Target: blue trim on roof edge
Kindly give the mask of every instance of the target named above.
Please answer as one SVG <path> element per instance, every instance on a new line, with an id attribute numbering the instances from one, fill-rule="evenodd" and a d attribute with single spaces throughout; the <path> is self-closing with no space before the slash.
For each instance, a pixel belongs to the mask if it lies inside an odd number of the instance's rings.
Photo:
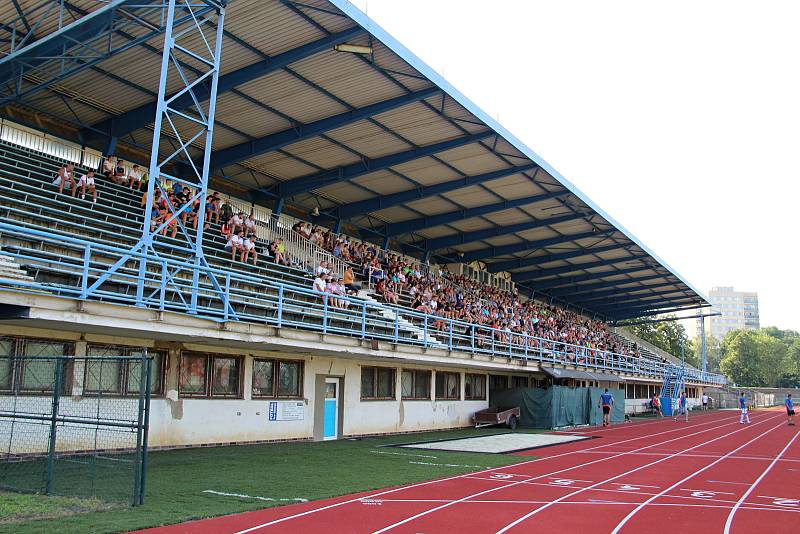
<path id="1" fill-rule="evenodd" d="M 348 0 L 327 0 L 380 41 L 392 51 L 448 94 L 452 98 L 537 164 L 587 205 L 604 218 L 629 239 L 652 257 L 690 288 L 709 305 L 711 304 L 707 296 L 687 280 L 624 227 L 593 202 L 590 198 L 564 177 L 540 156 L 491 117 L 384 29 Z"/>

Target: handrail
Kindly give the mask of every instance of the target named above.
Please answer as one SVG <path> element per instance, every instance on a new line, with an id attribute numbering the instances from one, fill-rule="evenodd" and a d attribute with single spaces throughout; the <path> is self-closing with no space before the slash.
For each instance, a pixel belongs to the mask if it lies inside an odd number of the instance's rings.
<path id="1" fill-rule="evenodd" d="M 134 296 L 103 289 L 99 295 L 114 301 L 156 307 L 162 310 L 185 311 L 185 306 L 165 298 L 168 290 L 185 304 L 191 291 L 197 291 L 201 296 L 222 298 L 226 304 L 247 303 L 269 311 L 265 316 L 247 312 L 238 313 L 239 319 L 284 327 L 288 326 L 385 340 L 399 345 L 408 344 L 445 348 L 450 351 L 499 355 L 553 365 L 567 365 L 590 370 L 624 372 L 663 377 L 672 364 L 520 333 L 508 332 L 489 327 L 356 298 L 317 292 L 310 288 L 248 275 L 237 271 L 214 267 L 209 268 L 226 284 L 218 290 L 208 285 L 193 287 L 189 275 L 195 267 L 193 263 L 141 252 L 132 254 L 133 261 L 146 261 L 151 268 L 141 279 L 137 269 L 115 273 L 111 280 L 124 280 L 145 286 L 147 294 L 143 301 L 136 301 Z M 80 288 L 69 285 L 4 279 L 3 284 L 20 290 L 57 291 L 63 296 L 82 300 L 86 298 L 83 291 L 91 278 L 103 270 L 91 254 L 101 253 L 104 257 L 130 253 L 127 249 L 30 228 L 22 228 L 0 221 L 0 233 L 35 237 L 77 250 L 77 255 L 68 257 L 72 262 L 41 258 L 7 250 L 4 254 L 24 260 L 65 267 L 80 278 Z M 219 321 L 231 320 L 227 305 L 218 308 L 200 305 L 195 313 Z M 687 377 L 710 383 L 725 384 L 725 377 L 686 368 Z M 401 313 L 406 320 L 417 322 L 425 333 L 421 341 L 400 326 Z M 336 301 L 347 302 L 348 310 L 333 305 Z M 390 311 L 388 318 L 368 311 Z M 337 324 L 342 320 L 348 320 L 353 326 Z M 256 291 L 251 287 L 240 287 L 248 284 L 262 288 Z M 371 331 L 377 326 L 385 331 Z"/>

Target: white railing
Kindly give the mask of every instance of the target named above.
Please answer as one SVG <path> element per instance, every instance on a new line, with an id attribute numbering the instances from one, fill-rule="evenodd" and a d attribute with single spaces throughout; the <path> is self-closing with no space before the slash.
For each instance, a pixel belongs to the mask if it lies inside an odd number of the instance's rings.
<path id="1" fill-rule="evenodd" d="M 101 160 L 101 155 L 92 149 L 84 148 L 77 144 L 30 129 L 4 119 L 0 119 L 0 140 L 43 153 L 63 160 L 68 161 L 91 168 L 97 168 Z"/>

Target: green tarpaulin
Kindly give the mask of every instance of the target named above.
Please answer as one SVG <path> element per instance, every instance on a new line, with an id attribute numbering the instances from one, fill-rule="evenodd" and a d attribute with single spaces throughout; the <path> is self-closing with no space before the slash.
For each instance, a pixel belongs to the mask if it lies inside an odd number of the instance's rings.
<path id="1" fill-rule="evenodd" d="M 536 388 L 518 388 L 492 392 L 489 405 L 508 407 L 519 406 L 521 410 L 520 426 L 530 428 L 546 428 L 550 429 L 571 426 L 600 424 L 602 420 L 602 411 L 598 404 L 603 388 L 573 388 L 561 386 L 554 386 L 546 389 Z M 624 391 L 613 388 L 610 392 L 614 397 L 614 407 L 612 411 L 612 422 L 624 422 Z"/>

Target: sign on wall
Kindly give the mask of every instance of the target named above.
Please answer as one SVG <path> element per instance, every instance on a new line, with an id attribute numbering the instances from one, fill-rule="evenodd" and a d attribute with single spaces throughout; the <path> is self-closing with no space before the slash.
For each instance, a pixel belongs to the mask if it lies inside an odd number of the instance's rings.
<path id="1" fill-rule="evenodd" d="M 304 418 L 304 401 L 269 401 L 268 418 L 269 421 L 302 421 Z"/>

